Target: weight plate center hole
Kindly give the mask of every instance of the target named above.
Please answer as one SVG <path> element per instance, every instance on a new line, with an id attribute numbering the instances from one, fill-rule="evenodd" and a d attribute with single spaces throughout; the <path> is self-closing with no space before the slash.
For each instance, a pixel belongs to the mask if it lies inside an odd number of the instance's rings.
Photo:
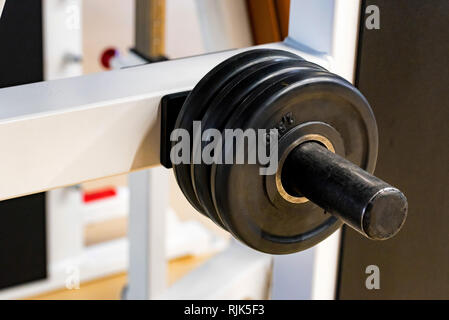
<path id="1" fill-rule="evenodd" d="M 278 191 L 283 198 L 289 202 L 298 204 L 305 203 L 309 201 L 295 186 L 295 181 L 292 181 L 292 176 L 293 175 L 289 174 L 288 166 L 285 165 L 287 161 L 288 157 L 293 150 L 303 144 L 308 143 L 317 143 L 328 149 L 330 152 L 336 153 L 332 143 L 325 137 L 320 135 L 311 134 L 304 137 L 301 142 L 288 150 L 287 154 L 283 157 L 283 161 L 281 161 L 281 166 L 276 175 L 276 184 Z"/>

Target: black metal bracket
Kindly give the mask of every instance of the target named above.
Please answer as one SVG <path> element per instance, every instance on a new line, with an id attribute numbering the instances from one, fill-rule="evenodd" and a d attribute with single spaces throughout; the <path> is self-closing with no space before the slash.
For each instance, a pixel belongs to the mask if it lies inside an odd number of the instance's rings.
<path id="1" fill-rule="evenodd" d="M 168 169 L 172 169 L 172 163 L 170 157 L 171 146 L 170 135 L 174 129 L 177 118 L 184 103 L 191 91 L 185 91 L 164 96 L 161 100 L 161 129 L 160 152 L 160 161 L 163 166 Z"/>

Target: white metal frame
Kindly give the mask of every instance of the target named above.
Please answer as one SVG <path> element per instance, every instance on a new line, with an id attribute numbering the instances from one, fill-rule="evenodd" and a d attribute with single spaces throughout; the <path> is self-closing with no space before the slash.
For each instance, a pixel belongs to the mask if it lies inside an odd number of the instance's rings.
<path id="1" fill-rule="evenodd" d="M 130 245 L 130 263 L 128 271 L 129 276 L 128 285 L 124 298 L 133 300 L 138 299 L 153 299 L 162 294 L 165 290 L 167 285 L 166 281 L 167 277 L 165 222 L 166 211 L 169 207 L 168 198 L 169 189 L 168 180 L 168 172 L 162 168 L 155 168 L 155 169 L 132 173 L 129 178 L 130 196 L 130 201 L 129 232 L 128 237 Z"/>
<path id="2" fill-rule="evenodd" d="M 144 169 L 159 165 L 160 119 L 159 104 L 162 97 L 167 94 L 191 89 L 205 74 L 220 62 L 248 48 L 152 64 L 139 67 L 60 80 L 37 83 L 0 90 L 0 149 L 2 153 L 0 160 L 0 176 L 2 180 L 0 187 L 0 200 L 4 200 L 96 179 Z M 265 46 L 294 52 L 325 67 L 329 67 L 329 59 L 313 56 L 282 43 L 277 43 Z"/>
<path id="3" fill-rule="evenodd" d="M 61 80 L 45 82 L 10 88 L 0 90 L 0 178 L 0 200 L 3 200 L 91 180 L 159 166 L 160 120 L 159 104 L 161 98 L 167 94 L 191 89 L 206 73 L 219 63 L 241 51 L 251 49 L 247 48 L 164 62 L 133 68 Z M 290 35 L 284 42 L 263 46 L 291 51 L 352 81 L 354 72 L 360 0 L 292 0 Z M 333 298 L 335 289 L 339 238 L 337 233 L 316 248 L 313 293 L 314 298 Z M 154 190 L 159 190 L 155 183 L 149 182 L 146 186 L 153 186 Z M 142 203 L 146 211 L 152 209 L 148 204 Z M 147 182 L 152 180 L 152 175 L 148 173 Z M 138 241 L 149 241 L 149 237 L 143 240 L 137 236 Z M 144 297 L 152 296 L 147 289 Z"/>

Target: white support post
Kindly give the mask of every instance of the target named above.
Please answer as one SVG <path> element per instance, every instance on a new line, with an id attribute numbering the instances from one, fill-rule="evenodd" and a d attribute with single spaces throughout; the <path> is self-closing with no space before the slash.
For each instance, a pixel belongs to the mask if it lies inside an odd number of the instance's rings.
<path id="1" fill-rule="evenodd" d="M 47 0 L 43 0 L 43 28 L 44 36 L 43 40 L 44 52 L 44 74 L 45 80 L 52 80 L 78 76 L 83 73 L 82 58 L 82 0 L 65 0 L 61 1 Z"/>
<path id="2" fill-rule="evenodd" d="M 130 198 L 130 210 L 128 235 L 130 246 L 130 258 L 128 286 L 125 292 L 125 298 L 135 300 L 154 299 L 164 292 L 166 285 L 167 274 L 166 251 L 166 235 L 165 216 L 168 205 L 168 194 L 169 190 L 168 177 L 168 171 L 164 168 L 159 167 L 130 174 L 129 178 Z"/>

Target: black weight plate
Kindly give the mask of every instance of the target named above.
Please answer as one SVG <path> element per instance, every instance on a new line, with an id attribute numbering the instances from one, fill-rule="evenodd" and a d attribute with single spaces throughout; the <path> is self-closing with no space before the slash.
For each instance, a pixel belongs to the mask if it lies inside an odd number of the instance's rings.
<path id="1" fill-rule="evenodd" d="M 266 97 L 269 98 L 271 97 L 265 93 L 273 91 L 272 87 L 276 87 L 280 82 L 284 85 L 288 83 L 283 81 L 297 75 L 293 70 L 285 74 L 282 73 L 258 86 L 256 90 L 253 90 L 233 113 L 228 120 L 224 129 L 233 129 L 238 128 L 243 129 L 243 125 L 235 126 L 232 124 L 238 120 L 236 119 L 243 120 L 242 116 L 246 116 L 244 110 L 257 108 L 257 105 L 261 104 Z M 217 170 L 223 166 L 229 166 L 227 165 L 220 165 L 212 164 L 210 175 L 211 180 L 210 184 L 212 197 L 216 210 L 219 214 L 228 231 L 232 233 L 234 237 L 249 245 L 247 241 L 238 232 L 229 221 L 229 213 L 221 207 L 217 205 L 216 195 L 229 187 L 229 186 L 225 178 L 217 182 L 216 175 Z M 309 202 L 302 207 L 305 212 L 310 212 L 317 209 L 317 206 Z M 303 72 L 301 76 L 305 77 L 311 72 Z M 223 148 L 223 157 L 225 153 L 224 145 Z M 256 190 L 256 192 L 260 192 L 262 190 Z M 234 166 L 242 166 L 240 165 L 231 165 Z M 246 114 L 250 114 L 247 111 Z"/>
<path id="2" fill-rule="evenodd" d="M 212 100 L 210 105 L 202 119 L 202 128 L 201 137 L 206 137 L 203 132 L 209 129 L 216 129 L 221 132 L 230 116 L 242 101 L 252 92 L 258 92 L 258 85 L 269 83 L 271 79 L 293 70 L 309 69 L 313 68 L 320 69 L 320 67 L 312 63 L 302 60 L 294 60 L 290 59 L 282 61 L 277 60 L 273 61 L 267 61 L 250 67 L 241 72 L 238 76 L 234 77 Z M 207 211 L 208 215 L 220 219 L 219 213 L 217 212 L 213 202 L 210 184 L 210 172 L 211 166 L 202 162 L 201 164 L 192 164 L 191 169 L 191 175 L 194 188 L 197 197 L 203 208 Z M 203 142 L 201 150 L 208 144 L 207 140 Z"/>
<path id="3" fill-rule="evenodd" d="M 296 126 L 313 121 L 321 121 L 334 127 L 341 135 L 345 144 L 346 158 L 368 171 L 373 172 L 377 154 L 377 129 L 374 117 L 368 103 L 360 93 L 342 78 L 322 71 L 301 72 L 283 79 L 272 85 L 255 99 L 236 110 L 228 121 L 225 128 L 256 129 L 264 129 L 275 128 L 279 122 L 286 114 L 291 113 Z M 281 210 L 272 203 L 266 194 L 265 183 L 266 177 L 259 175 L 259 165 L 223 165 L 212 165 L 211 179 L 212 183 L 212 194 L 215 206 L 228 230 L 239 239 L 255 249 L 269 253 L 280 254 L 291 253 L 306 249 L 318 243 L 334 232 L 342 224 L 339 220 L 323 212 L 319 207 L 309 202 Z M 223 153 L 232 151 L 223 149 Z"/>
<path id="4" fill-rule="evenodd" d="M 232 78 L 242 70 L 250 66 L 264 61 L 289 58 L 298 59 L 299 57 L 291 53 L 282 50 L 261 49 L 255 50 L 245 51 L 230 58 L 221 63 L 209 72 L 195 87 L 188 97 L 179 114 L 175 125 L 175 129 L 182 128 L 187 130 L 191 137 L 193 137 L 193 122 L 201 120 L 209 105 L 210 101 L 221 88 L 226 85 L 227 81 Z M 197 198 L 194 191 L 190 174 L 190 164 L 179 164 L 174 166 L 174 171 L 177 182 L 185 196 L 195 209 L 207 216 Z M 172 147 L 177 143 L 174 141 Z"/>
<path id="5" fill-rule="evenodd" d="M 253 101 L 272 86 L 278 82 L 290 76 L 295 74 L 296 69 L 292 69 L 286 73 L 282 72 L 271 79 L 262 83 L 256 88 L 250 92 L 240 104 L 238 108 L 233 109 L 234 112 L 231 114 L 231 118 L 235 117 L 235 114 L 241 114 L 241 111 L 246 109 L 247 105 L 251 105 L 252 100 Z M 214 198 L 215 179 L 215 175 L 214 171 L 215 167 L 215 163 L 210 166 L 209 172 L 210 180 L 208 184 L 210 188 L 209 192 L 211 193 L 216 213 L 218 214 L 226 229 L 231 232 L 222 217 L 220 210 L 216 206 Z M 317 69 L 324 70 L 316 65 L 308 63 L 305 60 L 304 62 L 309 65 L 311 69 Z M 236 233 L 233 234 L 238 240 L 240 236 Z M 228 186 L 222 185 L 223 189 Z M 303 69 L 308 71 L 308 68 Z M 228 128 L 227 126 L 224 127 Z"/>

